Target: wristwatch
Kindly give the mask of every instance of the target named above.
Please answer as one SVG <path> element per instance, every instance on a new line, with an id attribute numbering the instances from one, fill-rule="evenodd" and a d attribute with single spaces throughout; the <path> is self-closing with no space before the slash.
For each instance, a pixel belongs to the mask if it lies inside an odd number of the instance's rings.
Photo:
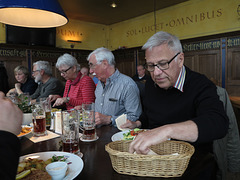
<path id="1" fill-rule="evenodd" d="M 67 103 L 70 101 L 70 97 L 66 97 Z"/>

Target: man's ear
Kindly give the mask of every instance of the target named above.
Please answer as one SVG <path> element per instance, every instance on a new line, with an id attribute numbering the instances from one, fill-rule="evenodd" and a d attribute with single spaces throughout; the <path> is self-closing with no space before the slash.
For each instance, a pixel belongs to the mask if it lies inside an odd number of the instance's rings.
<path id="1" fill-rule="evenodd" d="M 184 63 L 184 53 L 180 53 L 179 56 L 178 64 L 180 68 L 181 67 L 182 67 Z"/>

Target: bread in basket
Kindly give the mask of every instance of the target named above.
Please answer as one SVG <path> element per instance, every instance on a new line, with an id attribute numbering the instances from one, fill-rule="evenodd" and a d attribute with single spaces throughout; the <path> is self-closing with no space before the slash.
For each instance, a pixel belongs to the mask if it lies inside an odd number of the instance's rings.
<path id="1" fill-rule="evenodd" d="M 188 165 L 190 159 L 194 152 L 194 147 L 188 143 L 180 141 L 166 141 L 157 145 L 151 146 L 151 149 L 159 155 L 146 155 L 132 154 L 128 152 L 129 146 L 132 141 L 125 141 L 115 141 L 108 144 L 104 147 L 109 154 L 113 168 L 117 172 L 121 174 L 134 175 L 138 176 L 161 177 L 178 177 L 182 176 Z"/>

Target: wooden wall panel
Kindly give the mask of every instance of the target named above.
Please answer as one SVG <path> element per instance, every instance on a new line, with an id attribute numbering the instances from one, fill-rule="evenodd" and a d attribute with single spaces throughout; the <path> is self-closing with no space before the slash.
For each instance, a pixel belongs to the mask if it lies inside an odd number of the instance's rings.
<path id="1" fill-rule="evenodd" d="M 229 48 L 227 52 L 228 52 L 227 54 L 226 71 L 226 89 L 227 89 L 229 94 L 233 96 L 240 96 L 240 48 L 238 47 L 234 47 L 236 48 Z"/>
<path id="2" fill-rule="evenodd" d="M 184 64 L 188 67 L 194 71 L 198 72 L 205 75 L 206 76 L 210 79 L 214 79 L 215 80 L 217 85 L 221 85 L 222 80 L 221 79 L 221 71 L 222 73 L 221 61 L 220 50 L 207 50 L 205 51 L 199 51 L 185 52 L 185 57 Z"/>

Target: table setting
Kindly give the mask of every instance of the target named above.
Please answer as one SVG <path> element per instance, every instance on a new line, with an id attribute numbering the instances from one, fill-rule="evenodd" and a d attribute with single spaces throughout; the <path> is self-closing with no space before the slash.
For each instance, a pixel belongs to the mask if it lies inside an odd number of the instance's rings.
<path id="1" fill-rule="evenodd" d="M 174 146 L 180 146 L 184 145 L 189 146 L 188 156 L 182 171 L 176 175 L 172 175 L 166 170 L 162 170 L 160 174 L 156 175 L 153 170 L 149 169 L 147 174 L 141 175 L 147 170 L 139 170 L 139 172 L 129 173 L 130 171 L 127 173 L 117 168 L 114 162 L 113 151 L 120 151 L 125 154 L 123 155 L 124 159 L 129 159 L 133 157 L 141 156 L 156 159 L 160 162 L 166 160 L 164 156 L 160 158 L 163 154 L 161 154 L 159 146 L 152 148 L 158 155 L 160 157 L 156 158 L 148 155 L 136 155 L 128 153 L 127 149 L 123 150 L 116 148 L 115 144 L 128 144 L 132 141 L 127 140 L 123 140 L 124 133 L 129 133 L 135 130 L 121 130 L 111 125 L 96 127 L 94 120 L 94 104 L 89 105 L 89 107 L 83 107 L 81 112 L 77 110 L 63 111 L 58 111 L 52 112 L 52 116 L 51 120 L 56 120 L 56 112 L 59 112 L 61 119 L 62 133 L 57 133 L 49 127 L 43 135 L 39 136 L 34 136 L 34 133 L 30 133 L 26 136 L 22 136 L 20 140 L 22 146 L 21 153 L 20 162 L 25 159 L 34 157 L 39 158 L 45 161 L 55 155 L 58 156 L 62 156 L 71 157 L 67 160 L 73 162 L 68 165 L 68 170 L 63 178 L 64 180 L 71 179 L 82 179 L 86 180 L 95 179 L 103 180 L 120 179 L 132 179 L 147 180 L 168 177 L 171 179 L 184 179 L 196 176 L 198 171 L 195 172 L 196 168 L 198 169 L 205 166 L 204 165 L 209 159 L 202 158 L 203 164 L 199 166 L 196 166 L 196 161 L 192 162 L 191 156 L 194 151 L 192 147 L 181 142 L 168 142 L 178 144 Z M 172 151 L 173 144 L 171 144 L 166 155 L 168 158 L 177 159 L 180 157 L 186 156 L 184 152 L 179 151 L 180 156 L 176 158 L 171 154 L 178 152 L 177 150 Z M 88 129 L 95 129 L 93 134 L 86 133 Z M 68 142 L 70 142 L 77 145 L 76 147 L 70 146 Z M 185 150 L 188 148 L 180 148 Z M 66 146 L 67 142 L 69 146 Z M 115 157 L 116 160 L 119 157 Z"/>

